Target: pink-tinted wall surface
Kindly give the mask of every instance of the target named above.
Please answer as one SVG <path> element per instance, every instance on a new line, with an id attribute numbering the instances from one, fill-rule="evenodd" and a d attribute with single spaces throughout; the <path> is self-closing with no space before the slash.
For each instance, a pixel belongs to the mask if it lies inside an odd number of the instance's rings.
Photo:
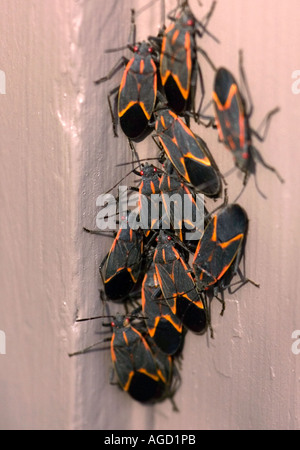
<path id="1" fill-rule="evenodd" d="M 280 105 L 280 112 L 273 118 L 266 142 L 256 144 L 268 162 L 277 167 L 285 180 L 283 186 L 274 175 L 261 166 L 257 166 L 257 180 L 267 199 L 259 196 L 252 177 L 239 202 L 246 209 L 250 219 L 246 258 L 247 276 L 260 284 L 260 290 L 249 284 L 233 295 L 226 294 L 226 310 L 223 318 L 219 315 L 220 303 L 213 301 L 212 315 L 215 337 L 187 335 L 181 372 L 182 384 L 176 396 L 179 413 L 174 412 L 170 402 L 144 407 L 109 383 L 111 363 L 109 351 L 95 351 L 69 359 L 68 353 L 89 346 L 104 337 L 99 321 L 75 323 L 76 317 L 87 317 L 102 313 L 98 291 L 101 286 L 98 267 L 111 243 L 111 239 L 83 233 L 82 227 L 95 228 L 98 195 L 107 191 L 129 168 L 116 166 L 132 157 L 124 136 L 113 137 L 106 95 L 120 82 L 121 73 L 106 83 L 96 86 L 94 81 L 108 72 L 122 53 L 104 53 L 106 48 L 119 47 L 127 43 L 130 26 L 130 7 L 138 9 L 148 2 L 141 0 L 73 0 L 1 0 L 0 105 L 0 182 L 1 216 L 0 239 L 0 339 L 0 429 L 151 429 L 155 430 L 232 429 L 299 429 L 300 356 L 294 331 L 300 329 L 299 283 L 300 163 L 299 141 L 300 87 L 297 82 L 300 69 L 300 6 L 298 0 L 219 0 L 208 29 L 221 41 L 219 45 L 206 34 L 200 42 L 217 66 L 225 65 L 238 77 L 238 51 L 243 48 L 245 68 L 255 108 L 252 119 L 253 128 L 258 127 L 267 112 Z M 192 128 L 205 139 L 223 173 L 232 167 L 232 157 L 217 140 L 215 132 L 192 123 Z M 160 1 L 137 17 L 138 40 L 156 34 L 160 23 Z M 241 186 L 241 178 L 236 171 L 228 177 L 228 197 L 233 201 Z M 200 56 L 208 100 L 213 78 L 212 70 Z M 202 18 L 212 4 L 205 0 L 202 7 L 194 0 L 189 1 L 196 16 Z M 147 156 L 156 154 L 150 138 L 137 146 L 139 153 Z M 167 0 L 167 11 L 176 5 L 176 0 Z"/>

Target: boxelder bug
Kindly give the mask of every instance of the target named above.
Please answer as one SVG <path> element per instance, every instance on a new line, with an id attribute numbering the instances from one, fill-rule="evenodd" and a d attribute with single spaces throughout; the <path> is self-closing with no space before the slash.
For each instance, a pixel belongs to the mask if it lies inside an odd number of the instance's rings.
<path id="1" fill-rule="evenodd" d="M 244 250 L 248 226 L 248 218 L 244 209 L 237 204 L 229 204 L 214 214 L 205 229 L 202 237 L 199 242 L 194 255 L 193 264 L 196 284 L 198 291 L 206 291 L 210 290 L 216 295 L 230 286 L 230 281 L 237 272 L 241 277 L 241 283 L 244 284 L 249 281 L 257 286 L 254 282 L 242 276 L 238 268 Z"/>
<path id="2" fill-rule="evenodd" d="M 158 237 L 157 246 L 155 250 L 153 259 L 155 266 L 157 277 L 163 296 L 174 314 L 178 316 L 186 328 L 196 333 L 201 333 L 206 329 L 207 321 L 206 311 L 200 295 L 197 291 L 189 268 L 183 259 L 172 241 L 172 237 L 161 230 Z"/>
<path id="3" fill-rule="evenodd" d="M 116 121 L 116 116 L 118 116 L 122 130 L 128 138 L 138 141 L 143 139 L 152 130 L 147 126 L 156 102 L 157 88 L 157 67 L 159 54 L 154 45 L 149 42 L 144 41 L 140 43 L 127 46 L 135 55 L 129 60 L 123 56 L 111 70 L 108 75 L 99 79 L 95 84 L 98 84 L 111 78 L 122 66 L 126 65 L 120 85 L 109 93 L 108 98 L 109 105 L 112 118 L 114 135 L 117 136 Z M 118 103 L 116 112 L 116 107 L 112 108 L 110 98 L 118 92 L 118 94 L 115 98 Z M 132 25 L 134 22 L 134 10 L 132 10 Z"/>
<path id="4" fill-rule="evenodd" d="M 149 334 L 161 351 L 170 355 L 174 354 L 182 347 L 183 337 L 183 331 L 181 322 L 176 315 L 174 315 L 162 295 L 160 287 L 157 278 L 154 262 L 153 261 L 144 277 L 142 287 L 142 308 Z"/>
<path id="5" fill-rule="evenodd" d="M 136 400 L 142 402 L 147 402 L 156 398 L 160 397 L 165 389 L 167 381 L 163 376 L 156 362 L 152 352 L 147 342 L 140 332 L 135 327 L 130 324 L 130 320 L 126 317 L 118 315 L 112 323 L 114 332 L 111 341 L 111 355 L 118 381 L 123 390 L 127 392 Z"/>
<path id="6" fill-rule="evenodd" d="M 169 109 L 163 108 L 155 110 L 155 130 L 162 148 L 180 175 L 197 190 L 210 197 L 219 197 L 222 190 L 222 184 L 220 172 L 206 144 L 200 137 L 195 135 L 179 116 Z"/>
<path id="7" fill-rule="evenodd" d="M 253 112 L 253 108 L 249 91 L 242 63 L 242 52 L 240 52 L 240 68 L 241 78 L 246 89 L 250 100 L 250 104 L 249 111 L 246 110 L 246 103 L 234 77 L 227 69 L 222 67 L 218 69 L 215 76 L 214 87 L 212 95 L 215 113 L 215 119 L 219 137 L 226 147 L 232 151 L 235 161 L 235 165 L 245 174 L 243 184 L 246 185 L 250 174 L 255 174 L 255 161 L 259 162 L 265 167 L 275 173 L 281 182 L 284 181 L 275 168 L 267 164 L 252 143 L 252 137 L 253 135 L 261 141 L 265 140 L 271 117 L 280 109 L 276 108 L 269 112 L 265 119 L 265 130 L 262 137 L 255 131 L 250 128 L 249 119 Z"/>
<path id="8" fill-rule="evenodd" d="M 176 234 L 185 245 L 194 251 L 204 230 L 204 215 L 206 210 L 204 206 L 203 198 L 198 194 L 195 195 L 192 189 L 186 184 L 182 180 L 175 169 L 170 160 L 166 159 L 164 166 L 164 171 L 161 176 L 160 183 L 160 187 L 162 199 L 165 211 L 170 223 Z"/>
<path id="9" fill-rule="evenodd" d="M 113 333 L 111 338 L 105 339 L 80 351 L 68 355 L 71 356 L 85 353 L 104 341 L 110 341 L 111 358 L 118 381 L 118 385 L 134 399 L 142 403 L 155 402 L 174 395 L 175 391 L 175 385 L 172 385 L 173 369 L 173 360 L 170 356 L 163 354 L 156 348 L 154 342 L 150 344 L 138 329 L 138 325 L 134 327 L 131 323 L 136 316 L 135 313 L 141 308 L 137 308 L 136 310 L 126 316 L 120 314 L 116 314 L 110 324 L 102 324 L 105 325 L 110 325 Z M 110 316 L 99 316 L 91 319 L 96 319 Z M 80 319 L 76 321 L 91 320 L 89 319 Z"/>
<path id="10" fill-rule="evenodd" d="M 151 164 L 146 163 L 142 168 L 140 172 L 136 170 L 132 171 L 136 174 L 141 176 L 142 178 L 138 191 L 139 191 L 139 205 L 138 209 L 142 228 L 146 230 L 146 235 L 149 235 L 148 231 L 154 229 L 158 229 L 161 215 L 158 198 L 155 194 L 160 195 L 160 178 L 159 173 L 156 167 Z M 136 188 L 131 188 L 134 190 Z"/>
<path id="11" fill-rule="evenodd" d="M 130 293 L 137 282 L 141 273 L 141 268 L 143 248 L 143 233 L 139 230 L 130 229 L 128 216 L 120 223 L 120 228 L 108 253 L 99 268 L 103 283 L 106 296 L 112 300 L 123 300 Z"/>
<path id="12" fill-rule="evenodd" d="M 144 230 L 147 237 L 151 229 L 159 229 L 162 211 L 160 207 L 160 169 L 147 162 L 144 164 L 139 164 L 140 170 L 136 167 L 134 168 L 128 173 L 117 183 L 108 190 L 107 193 L 111 191 L 119 185 L 120 181 L 122 181 L 129 175 L 133 173 L 141 178 L 139 187 L 131 186 L 127 189 L 130 191 L 138 192 L 138 198 L 134 197 L 134 201 L 138 201 L 138 207 L 137 209 L 138 213 L 135 217 L 136 221 L 134 219 L 134 212 L 133 210 L 130 222 L 133 228 L 140 228 Z M 124 207 L 122 194 L 119 200 L 123 209 Z M 127 197 L 124 201 L 127 208 Z M 121 193 L 127 195 L 127 191 Z M 133 207 L 133 202 L 129 205 Z"/>
<path id="13" fill-rule="evenodd" d="M 205 19 L 205 25 L 196 19 L 189 8 L 187 0 L 181 4 L 179 15 L 175 18 L 171 14 L 167 15 L 172 22 L 165 31 L 162 40 L 160 62 L 160 71 L 162 84 L 170 107 L 178 114 L 182 114 L 187 111 L 191 111 L 195 114 L 195 107 L 194 103 L 196 91 L 197 77 L 197 72 L 199 75 L 202 94 L 202 98 L 198 110 L 199 115 L 204 95 L 204 85 L 201 70 L 197 58 L 197 51 L 200 51 L 215 71 L 215 68 L 205 51 L 197 46 L 196 40 L 196 36 L 202 37 L 204 32 L 207 32 L 206 27 L 215 7 L 216 2 L 213 2 L 212 6 Z"/>

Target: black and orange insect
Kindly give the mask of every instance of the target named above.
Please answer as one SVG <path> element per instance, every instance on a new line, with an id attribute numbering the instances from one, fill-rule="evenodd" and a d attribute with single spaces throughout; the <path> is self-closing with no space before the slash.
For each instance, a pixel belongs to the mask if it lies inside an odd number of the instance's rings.
<path id="1" fill-rule="evenodd" d="M 160 202 L 160 173 L 154 165 L 146 163 L 143 166 L 140 171 L 134 170 L 134 173 L 142 177 L 140 185 L 138 189 L 130 188 L 134 190 L 138 190 L 139 194 L 138 209 L 141 227 L 145 232 L 146 236 L 149 235 L 150 230 L 158 229 L 160 226 L 161 213 Z"/>
<path id="2" fill-rule="evenodd" d="M 152 351 L 146 340 L 138 329 L 132 325 L 128 317 L 117 314 L 111 324 L 113 331 L 113 335 L 111 339 L 111 356 L 118 382 L 122 389 L 127 392 L 136 400 L 142 402 L 149 402 L 161 397 L 169 382 L 164 375 L 156 361 Z M 169 366 L 166 370 L 169 375 Z M 170 359 L 167 364 L 171 364 Z"/>
<path id="3" fill-rule="evenodd" d="M 159 141 L 160 146 L 172 163 L 180 175 L 184 178 L 185 182 L 190 183 L 197 191 L 214 198 L 219 197 L 222 191 L 222 178 L 219 170 L 204 140 L 194 134 L 181 118 L 171 110 L 167 108 L 163 108 L 155 111 L 155 131 Z"/>
<path id="4" fill-rule="evenodd" d="M 190 269 L 176 248 L 171 236 L 164 231 L 160 230 L 153 259 L 154 263 L 158 282 L 163 295 L 172 312 L 180 319 L 186 328 L 196 333 L 203 333 L 207 325 L 207 318 L 206 309 L 201 297 L 201 293 L 197 292 Z"/>
<path id="5" fill-rule="evenodd" d="M 175 15 L 171 13 L 167 16 L 172 22 L 165 30 L 162 38 L 160 58 L 160 72 L 162 85 L 170 108 L 174 110 L 177 114 L 182 114 L 188 111 L 195 113 L 195 100 L 197 81 L 197 75 L 199 77 L 202 96 L 197 113 L 199 114 L 205 92 L 201 69 L 197 59 L 197 52 L 201 52 L 211 66 L 216 69 L 205 51 L 197 45 L 196 36 L 202 37 L 205 32 L 210 34 L 206 28 L 209 20 L 214 10 L 216 2 L 213 2 L 210 10 L 202 22 L 196 19 L 189 7 L 188 2 L 184 1 L 180 6 L 179 13 Z"/>
<path id="6" fill-rule="evenodd" d="M 270 124 L 270 120 L 273 115 L 279 111 L 278 107 L 269 112 L 264 120 L 265 128 L 263 135 L 261 135 L 250 127 L 249 120 L 253 112 L 253 107 L 242 63 L 242 54 L 240 51 L 240 71 L 242 81 L 247 90 L 249 101 L 249 106 L 247 111 L 246 102 L 233 75 L 227 69 L 222 67 L 218 69 L 215 76 L 214 87 L 212 95 L 215 113 L 215 120 L 218 131 L 220 141 L 232 152 L 236 166 L 245 174 L 243 182 L 245 187 L 250 174 L 255 174 L 256 167 L 255 162 L 257 161 L 269 170 L 275 173 L 281 182 L 284 181 L 276 169 L 265 162 L 260 153 L 255 147 L 252 142 L 253 135 L 260 141 L 264 141 Z"/>
<path id="7" fill-rule="evenodd" d="M 126 46 L 134 53 L 134 56 L 129 60 L 123 56 L 120 59 L 106 76 L 99 79 L 95 84 L 99 84 L 110 79 L 124 66 L 125 66 L 120 85 L 109 92 L 108 97 L 108 101 L 112 119 L 114 136 L 117 136 L 117 119 L 119 121 L 121 128 L 127 137 L 133 140 L 139 141 L 152 131 L 148 124 L 152 116 L 152 113 L 156 103 L 158 70 L 159 52 L 154 45 L 147 41 L 143 41 Z M 115 105 L 113 106 L 110 99 L 115 95 Z M 132 10 L 132 23 L 134 23 L 134 10 Z M 135 32 L 134 34 L 134 43 L 135 41 Z"/>
<path id="8" fill-rule="evenodd" d="M 165 216 L 164 223 L 169 223 L 169 228 L 172 228 L 181 241 L 191 250 L 195 250 L 199 240 L 204 230 L 204 218 L 207 213 L 202 194 L 195 194 L 193 190 L 183 180 L 179 175 L 170 160 L 166 159 L 163 166 L 163 170 L 160 181 L 160 187 Z"/>
<path id="9" fill-rule="evenodd" d="M 182 349 L 184 332 L 181 321 L 179 319 L 171 310 L 163 296 L 161 290 L 157 277 L 154 263 L 153 260 L 144 277 L 142 287 L 142 307 L 143 313 L 146 318 L 145 320 L 149 335 L 154 341 L 161 351 L 167 354 L 172 355 Z"/>
<path id="10" fill-rule="evenodd" d="M 126 392 L 134 399 L 142 403 L 153 403 L 168 398 L 172 399 L 178 386 L 177 380 L 173 376 L 175 371 L 172 357 L 160 351 L 153 341 L 140 328 L 140 322 L 134 325 L 131 323 L 136 319 L 144 319 L 138 316 L 138 312 L 141 308 L 137 308 L 129 314 L 125 315 L 119 314 L 107 316 L 99 316 L 86 319 L 78 319 L 77 322 L 108 317 L 112 318 L 111 323 L 103 323 L 103 326 L 110 326 L 112 331 L 112 336 L 94 344 L 82 350 L 69 354 L 71 356 L 82 354 L 89 351 L 101 343 L 109 341 L 110 345 L 111 357 L 118 384 L 122 390 Z"/>
<path id="11" fill-rule="evenodd" d="M 248 228 L 248 218 L 245 210 L 239 204 L 229 204 L 213 215 L 205 229 L 196 249 L 192 265 L 195 276 L 195 280 L 198 291 L 209 291 L 216 295 L 221 292 L 230 287 L 232 278 L 238 273 L 241 279 L 240 286 L 250 281 L 252 283 L 257 286 L 255 283 L 244 276 L 239 269 L 239 264 L 243 255 L 245 246 Z"/>
<path id="12" fill-rule="evenodd" d="M 138 280 L 142 270 L 143 241 L 144 237 L 142 231 L 131 229 L 128 216 L 122 218 L 119 230 L 108 253 L 99 268 L 103 283 L 106 296 L 112 300 L 124 300 L 132 290 L 136 284 Z"/>

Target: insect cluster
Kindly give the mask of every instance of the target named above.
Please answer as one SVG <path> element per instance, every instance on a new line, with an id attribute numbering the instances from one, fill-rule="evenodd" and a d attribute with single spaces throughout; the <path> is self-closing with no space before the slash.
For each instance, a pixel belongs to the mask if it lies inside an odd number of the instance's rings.
<path id="1" fill-rule="evenodd" d="M 113 123 L 113 132 L 117 136 L 118 124 L 130 142 L 133 158 L 133 173 L 140 176 L 139 187 L 130 188 L 138 193 L 138 208 L 119 217 L 119 228 L 109 251 L 100 267 L 105 299 L 125 309 L 112 318 L 111 356 L 118 385 L 136 400 L 146 404 L 173 397 L 180 384 L 179 368 L 187 331 L 201 335 L 209 331 L 213 337 L 210 310 L 211 301 L 216 297 L 222 304 L 222 315 L 225 307 L 224 291 L 233 292 L 249 281 L 239 267 L 245 248 L 248 225 L 247 213 L 236 201 L 228 203 L 226 182 L 204 140 L 193 132 L 190 126 L 191 120 L 213 129 L 225 147 L 231 151 L 236 167 L 244 173 L 242 192 L 247 183 L 249 175 L 254 174 L 257 161 L 276 174 L 283 181 L 275 169 L 266 163 L 252 142 L 252 136 L 264 140 L 272 115 L 279 109 L 272 110 L 265 119 L 265 132 L 262 136 L 250 128 L 249 119 L 252 112 L 251 99 L 248 106 L 231 72 L 225 68 L 216 68 L 204 50 L 198 47 L 196 40 L 206 34 L 216 40 L 208 30 L 208 23 L 215 7 L 215 1 L 206 16 L 200 21 L 193 14 L 187 1 L 181 1 L 168 15 L 170 25 L 161 29 L 158 35 L 140 43 L 127 46 L 134 54 L 130 60 L 122 57 L 108 75 L 96 82 L 101 83 L 111 78 L 121 67 L 125 67 L 120 85 L 109 93 L 108 97 Z M 203 115 L 202 107 L 205 89 L 201 70 L 197 56 L 200 52 L 215 73 L 212 97 L 214 116 Z M 134 145 L 152 134 L 157 151 L 156 163 L 142 163 Z M 207 199 L 220 200 L 222 204 L 209 211 L 207 207 Z M 240 73 L 249 98 L 249 91 L 240 55 Z M 195 103 L 197 83 L 201 89 L 201 101 L 196 109 Z M 235 276 L 239 276 L 238 282 L 231 282 Z M 134 26 L 134 11 L 131 22 Z"/>

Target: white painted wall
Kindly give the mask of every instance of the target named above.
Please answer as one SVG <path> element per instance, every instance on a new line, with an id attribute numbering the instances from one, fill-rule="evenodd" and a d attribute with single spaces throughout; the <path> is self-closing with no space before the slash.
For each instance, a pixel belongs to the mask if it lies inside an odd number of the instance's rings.
<path id="1" fill-rule="evenodd" d="M 1 45 L 0 68 L 6 76 L 6 93 L 0 96 L 1 134 L 0 195 L 1 201 L 0 256 L 0 329 L 6 334 L 6 354 L 0 354 L 0 427 L 14 429 L 183 429 L 299 429 L 299 390 L 300 356 L 292 353 L 292 332 L 300 328 L 299 297 L 299 230 L 300 217 L 297 196 L 299 192 L 299 127 L 300 95 L 292 93 L 293 71 L 300 69 L 298 54 L 300 43 L 298 28 L 300 12 L 298 0 L 219 0 L 209 30 L 221 40 L 220 46 L 206 36 L 201 42 L 217 65 L 225 65 L 238 76 L 238 49 L 243 47 L 245 67 L 255 106 L 252 127 L 257 127 L 267 111 L 279 104 L 281 111 L 273 120 L 267 141 L 259 147 L 267 160 L 279 169 L 286 181 L 283 187 L 271 173 L 258 166 L 258 183 L 269 199 L 265 200 L 256 193 L 253 178 L 239 202 L 248 211 L 250 226 L 246 257 L 247 275 L 262 285 L 259 290 L 250 285 L 227 299 L 225 316 L 219 317 L 220 304 L 213 302 L 214 340 L 187 334 L 182 371 L 182 385 L 175 399 L 181 412 L 174 413 L 168 401 L 152 408 L 139 405 L 109 383 L 110 356 L 108 351 L 96 351 L 70 359 L 67 354 L 91 344 L 104 337 L 100 322 L 74 324 L 76 316 L 85 317 L 101 312 L 98 291 L 101 285 L 97 268 L 112 241 L 82 233 L 82 226 L 95 227 L 96 199 L 126 172 L 126 168 L 115 168 L 116 164 L 129 160 L 130 154 L 124 137 L 113 138 L 106 98 L 107 92 L 119 83 L 120 76 L 103 85 L 94 86 L 93 81 L 108 72 L 120 54 L 104 54 L 105 49 L 126 44 L 129 32 L 130 7 L 138 8 L 146 2 L 139 0 L 89 0 L 78 2 L 71 0 L 1 0 Z M 231 155 L 222 148 L 211 131 L 192 126 L 207 142 L 222 171 L 226 172 L 232 165 Z M 158 3 L 137 18 L 138 38 L 143 39 L 150 33 L 155 34 L 160 23 Z M 236 173 L 229 177 L 231 200 L 239 190 L 241 181 Z M 146 155 L 154 152 L 151 139 L 137 147 Z M 201 17 L 210 5 L 200 8 L 196 1 L 190 0 L 196 16 Z M 211 82 L 210 69 L 203 63 L 207 87 Z"/>
<path id="2" fill-rule="evenodd" d="M 73 377 L 67 352 L 69 343 L 70 318 L 69 311 L 73 310 L 79 279 L 78 274 L 77 225 L 80 149 L 76 135 L 78 128 L 78 95 L 80 91 L 76 67 L 78 55 L 73 56 L 76 49 L 77 9 L 76 2 L 64 1 L 2 1 L 1 2 L 1 57 L 0 66 L 6 77 L 6 94 L 0 96 L 1 125 L 1 223 L 1 279 L 0 328 L 6 334 L 6 355 L 1 355 L 0 368 L 0 428 L 19 429 L 69 428 L 70 423 L 71 382 Z"/>

